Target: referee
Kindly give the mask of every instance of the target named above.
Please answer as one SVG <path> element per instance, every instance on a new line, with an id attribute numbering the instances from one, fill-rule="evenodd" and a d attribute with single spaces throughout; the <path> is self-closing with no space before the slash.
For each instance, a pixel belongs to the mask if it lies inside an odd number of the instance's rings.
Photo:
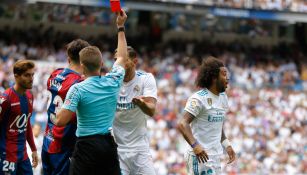
<path id="1" fill-rule="evenodd" d="M 70 175 L 103 175 L 120 175 L 120 169 L 117 151 L 117 147 L 110 133 L 109 128 L 111 128 L 115 114 L 116 109 L 117 97 L 124 78 L 125 72 L 124 68 L 127 60 L 127 45 L 124 30 L 124 24 L 127 18 L 127 14 L 123 11 L 117 14 L 118 40 L 118 57 L 111 71 L 105 76 L 100 76 L 100 71 L 102 64 L 102 55 L 98 48 L 94 46 L 87 46 L 79 52 L 81 67 L 86 78 L 83 82 L 73 85 L 69 90 L 62 108 L 57 114 L 55 124 L 58 126 L 64 126 L 69 122 L 74 112 L 77 112 L 77 129 L 76 133 L 77 139 L 74 152 L 71 160 Z"/>

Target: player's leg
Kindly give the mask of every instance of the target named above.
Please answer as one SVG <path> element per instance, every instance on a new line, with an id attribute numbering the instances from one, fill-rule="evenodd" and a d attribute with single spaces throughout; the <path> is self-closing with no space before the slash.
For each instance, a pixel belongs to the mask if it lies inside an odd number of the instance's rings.
<path id="1" fill-rule="evenodd" d="M 54 167 L 52 174 L 55 175 L 59 175 L 57 174 L 64 175 L 68 175 L 69 172 L 70 158 L 72 154 L 72 152 L 70 151 L 66 151 L 66 152 L 54 154 L 50 154 L 50 159 L 53 163 L 53 167 Z"/>
<path id="2" fill-rule="evenodd" d="M 124 175 L 129 175 L 130 173 L 129 163 L 127 155 L 125 152 L 118 152 L 119 159 L 120 163 L 121 174 Z"/>
<path id="3" fill-rule="evenodd" d="M 212 162 L 213 166 L 213 172 L 218 175 L 218 174 L 222 174 L 222 170 L 221 165 L 220 156 L 218 155 L 216 156 L 212 156 L 213 164 Z"/>
<path id="4" fill-rule="evenodd" d="M 41 154 L 42 163 L 43 173 L 45 175 L 51 175 L 53 170 L 53 167 L 52 167 L 49 155 L 49 153 L 43 150 L 42 149 Z"/>
<path id="5" fill-rule="evenodd" d="M 199 167 L 200 175 L 206 175 L 208 174 L 213 175 L 217 175 L 221 174 L 220 160 L 219 156 L 210 156 L 209 154 L 209 160 L 206 161 L 208 162 L 203 163 L 199 163 Z"/>
<path id="6" fill-rule="evenodd" d="M 78 140 L 76 143 L 75 149 L 72 157 L 70 161 L 69 174 L 71 175 L 75 175 L 90 174 L 91 167 L 89 165 L 90 161 L 93 161 L 88 159 L 89 155 L 93 153 L 92 152 L 93 150 L 87 146 L 87 140 Z"/>
<path id="7" fill-rule="evenodd" d="M 143 174 L 150 175 L 154 175 L 156 174 L 154 169 L 154 165 L 153 162 L 152 157 L 149 152 L 136 152 L 133 157 L 130 158 L 131 164 L 131 174 L 140 175 L 145 175 Z"/>
<path id="8" fill-rule="evenodd" d="M 31 163 L 29 158 L 21 162 L 18 162 L 17 165 L 16 175 L 33 175 L 33 172 Z"/>
<path id="9" fill-rule="evenodd" d="M 186 159 L 188 175 L 205 175 L 209 174 L 212 175 L 216 175 L 221 174 L 221 169 L 220 156 L 210 156 L 209 154 L 209 160 L 206 161 L 208 162 L 203 163 L 199 163 L 196 156 L 194 155 L 192 155 L 194 154 L 190 152 L 185 155 L 185 159 Z"/>
<path id="10" fill-rule="evenodd" d="M 188 153 L 185 154 L 186 166 L 188 174 L 189 175 L 199 175 L 200 173 L 199 169 L 200 171 L 200 169 L 198 161 L 196 156 L 188 152 Z"/>

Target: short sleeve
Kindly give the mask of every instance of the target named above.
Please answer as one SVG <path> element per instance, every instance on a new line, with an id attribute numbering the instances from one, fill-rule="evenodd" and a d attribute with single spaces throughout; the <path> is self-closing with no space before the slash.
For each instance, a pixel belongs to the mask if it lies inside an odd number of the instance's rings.
<path id="1" fill-rule="evenodd" d="M 156 81 L 153 75 L 151 74 L 150 73 L 146 80 L 144 84 L 144 88 L 143 95 L 145 97 L 152 97 L 156 99 L 157 99 L 157 90 Z"/>
<path id="2" fill-rule="evenodd" d="M 201 110 L 201 103 L 198 99 L 191 97 L 190 97 L 187 102 L 184 110 L 188 112 L 194 116 L 195 117 L 196 117 L 200 114 Z"/>
<path id="3" fill-rule="evenodd" d="M 125 74 L 125 70 L 122 66 L 115 64 L 114 64 L 111 71 L 108 73 L 107 73 L 105 77 L 107 78 L 111 78 L 111 79 L 119 84 L 122 84 Z"/>
<path id="4" fill-rule="evenodd" d="M 66 96 L 66 98 L 62 107 L 63 108 L 69 110 L 73 112 L 76 112 L 78 104 L 81 98 L 81 95 L 78 89 L 78 84 L 76 84 L 72 86 L 69 90 Z"/>

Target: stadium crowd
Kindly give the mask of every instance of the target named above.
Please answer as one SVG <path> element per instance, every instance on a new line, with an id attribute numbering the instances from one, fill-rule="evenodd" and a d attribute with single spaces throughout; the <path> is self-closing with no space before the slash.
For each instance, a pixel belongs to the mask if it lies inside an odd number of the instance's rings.
<path id="1" fill-rule="evenodd" d="M 73 23 L 90 26 L 101 26 L 110 25 L 114 20 L 115 15 L 111 13 L 108 8 L 63 4 L 42 3 L 32 4 L 0 4 L 0 18 L 15 20 L 25 20 L 29 22 L 51 23 Z M 150 16 L 151 20 L 146 25 L 152 26 L 152 30 L 158 32 L 161 30 L 195 31 L 196 30 L 204 31 L 227 32 L 232 32 L 244 34 L 248 34 L 257 33 L 258 35 L 265 36 L 271 35 L 270 21 L 264 21 L 252 19 L 232 19 L 230 18 L 226 19 L 215 17 L 211 14 L 205 14 L 202 16 L 198 15 L 186 14 L 181 12 L 163 13 L 158 11 L 156 12 L 151 12 Z M 134 29 L 143 22 L 138 21 L 143 14 L 139 13 L 138 11 L 130 10 L 129 20 L 127 22 L 127 27 L 134 28 L 129 32 L 138 31 Z M 237 3 L 242 1 L 218 0 L 220 1 L 213 1 L 216 6 L 237 7 Z M 269 1 L 259 1 L 259 4 L 255 3 L 255 8 L 268 9 L 272 9 L 266 5 L 260 5 L 263 3 L 269 3 Z M 305 9 L 304 12 L 307 12 L 307 4 L 300 1 L 301 5 L 295 5 L 301 9 Z M 295 1 L 289 1 L 289 3 L 295 3 Z M 282 1 L 274 1 L 274 3 L 280 2 Z M 249 7 L 243 6 L 241 6 L 247 8 Z"/>
<path id="2" fill-rule="evenodd" d="M 148 120 L 149 135 L 151 140 L 152 153 L 156 170 L 158 175 L 182 175 L 186 174 L 184 158 L 185 151 L 188 146 L 176 129 L 176 122 L 181 116 L 187 99 L 196 89 L 194 82 L 201 59 L 208 55 L 216 56 L 225 62 L 231 74 L 230 79 L 230 86 L 227 91 L 229 97 L 230 109 L 226 126 L 226 133 L 230 139 L 238 157 L 234 164 L 222 166 L 225 173 L 230 174 L 307 174 L 307 140 L 306 136 L 307 130 L 307 73 L 306 56 L 297 45 L 280 45 L 272 49 L 254 48 L 238 43 L 229 44 L 189 41 L 173 41 L 156 47 L 144 46 L 143 40 L 139 38 L 128 38 L 128 42 L 138 50 L 140 59 L 139 68 L 153 73 L 156 77 L 158 89 L 158 103 L 155 117 Z M 47 119 L 46 108 L 46 82 L 51 71 L 56 68 L 65 66 L 66 55 L 64 45 L 78 36 L 72 34 L 55 32 L 51 29 L 44 31 L 33 28 L 29 31 L 15 30 L 7 28 L 0 31 L 0 93 L 13 84 L 12 66 L 15 60 L 26 58 L 36 60 L 37 64 L 33 92 L 35 96 L 34 107 L 35 113 L 32 118 L 32 124 L 37 143 L 39 149 L 42 143 L 42 136 Z M 87 38 L 91 44 L 96 45 L 102 50 L 106 72 L 112 64 L 113 50 L 116 45 L 114 39 L 103 36 L 99 38 Z M 39 175 L 39 166 L 36 170 Z"/>
<path id="3" fill-rule="evenodd" d="M 287 11 L 302 12 L 306 12 L 307 10 L 307 5 L 306 1 L 302 0 L 254 0 L 256 1 L 250 0 L 217 0 L 219 1 L 215 1 L 217 5 L 222 6 L 240 8 L 252 8 L 266 10 L 272 10 Z"/>
<path id="4" fill-rule="evenodd" d="M 306 12 L 307 10 L 307 2 L 304 0 L 169 0 L 173 2 L 185 3 L 189 3 L 194 4 L 192 3 L 208 5 L 212 6 L 213 5 L 222 7 L 241 8 L 248 8 L 250 9 L 255 8 L 253 9 L 272 10 L 288 11 L 299 12 Z M 155 0 L 158 1 L 166 1 L 164 0 Z"/>

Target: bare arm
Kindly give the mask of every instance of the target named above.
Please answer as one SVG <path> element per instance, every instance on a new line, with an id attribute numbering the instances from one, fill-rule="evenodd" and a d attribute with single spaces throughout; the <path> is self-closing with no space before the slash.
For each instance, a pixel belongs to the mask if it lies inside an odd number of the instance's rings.
<path id="1" fill-rule="evenodd" d="M 37 150 L 34 140 L 34 137 L 32 129 L 30 122 L 30 120 L 28 120 L 27 127 L 27 141 L 31 149 L 32 153 L 32 165 L 34 168 L 37 167 L 38 163 L 38 159 Z"/>
<path id="2" fill-rule="evenodd" d="M 141 97 L 137 98 L 133 98 L 132 102 L 138 106 L 139 106 L 140 109 L 147 115 L 151 117 L 153 117 L 155 113 L 156 104 L 157 100 L 155 98 L 151 97 Z"/>
<path id="3" fill-rule="evenodd" d="M 75 113 L 67 109 L 61 108 L 61 109 L 56 115 L 56 119 L 55 117 L 54 124 L 57 126 L 63 126 L 67 125 L 67 122 L 68 124 L 71 120 L 74 114 Z"/>
<path id="4" fill-rule="evenodd" d="M 236 155 L 231 145 L 229 140 L 227 138 L 224 131 L 224 125 L 222 128 L 221 142 L 229 157 L 229 161 L 226 163 L 228 164 L 232 163 L 236 158 Z"/>
<path id="5" fill-rule="evenodd" d="M 77 85 L 78 84 L 76 84 L 71 87 L 70 88 L 67 94 L 63 105 L 60 110 L 56 113 L 56 117 L 54 121 L 54 124 L 57 126 L 64 126 L 68 123 L 74 118 L 76 110 L 77 110 L 78 104 L 81 97 L 78 90 Z"/>
<path id="6" fill-rule="evenodd" d="M 115 62 L 115 64 L 122 66 L 124 69 L 126 64 L 126 63 L 128 59 L 127 54 L 127 44 L 126 40 L 125 33 L 124 31 L 119 31 L 118 34 L 118 39 L 117 54 L 117 58 Z M 122 10 L 120 13 L 117 13 L 117 28 L 124 28 L 124 25 L 127 18 L 126 12 Z"/>
<path id="7" fill-rule="evenodd" d="M 195 117 L 189 113 L 187 112 L 186 111 L 182 119 L 179 120 L 177 127 L 179 131 L 183 136 L 188 143 L 190 144 L 193 149 L 193 151 L 197 158 L 199 163 L 203 162 L 201 163 L 207 162 L 208 159 L 209 161 L 209 158 L 207 154 L 200 144 L 197 141 L 193 135 L 192 132 L 190 125 L 190 124 L 193 120 Z"/>
<path id="8" fill-rule="evenodd" d="M 194 144 L 196 141 L 196 140 L 193 135 L 192 132 L 190 125 L 191 121 L 192 122 L 194 118 L 194 116 L 187 112 L 185 112 L 184 116 L 179 121 L 177 125 L 177 128 L 181 134 L 182 134 L 185 139 L 189 144 L 190 145 Z"/>

